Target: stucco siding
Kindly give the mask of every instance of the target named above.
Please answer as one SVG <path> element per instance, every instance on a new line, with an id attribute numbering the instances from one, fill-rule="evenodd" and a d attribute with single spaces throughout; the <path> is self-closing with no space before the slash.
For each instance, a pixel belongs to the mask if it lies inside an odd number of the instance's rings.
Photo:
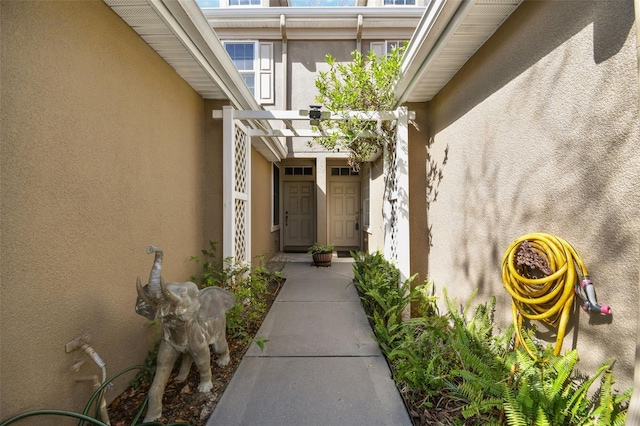
<path id="1" fill-rule="evenodd" d="M 435 196 L 432 189 L 437 183 L 439 171 L 430 158 L 430 144 L 432 140 L 429 136 L 428 118 L 429 119 L 427 103 L 406 104 L 408 110 L 415 113 L 415 120 L 409 124 L 409 139 L 408 144 L 409 156 L 409 197 L 410 203 L 409 208 L 410 234 L 410 266 L 411 274 L 418 274 L 413 284 L 421 284 L 428 276 L 428 257 L 430 241 L 427 212 L 428 200 Z"/>
<path id="2" fill-rule="evenodd" d="M 351 58 L 351 53 L 355 48 L 355 41 L 352 46 L 341 41 L 322 40 L 318 41 L 296 41 L 288 42 L 289 62 L 289 81 L 288 104 L 291 110 L 309 109 L 309 105 L 318 105 L 314 98 L 319 94 L 314 84 L 319 72 L 330 70 L 326 61 L 326 55 L 330 54 L 339 62 L 349 62 Z M 326 150 L 317 144 L 309 145 L 307 138 L 296 138 L 290 142 L 289 152 L 298 155 L 306 155 L 313 156 L 319 153 L 326 153 Z M 295 126 L 302 128 L 310 128 L 308 124 L 301 122 Z"/>
<path id="3" fill-rule="evenodd" d="M 566 238 L 584 256 L 600 302 L 613 306 L 613 318 L 575 312 L 564 348 L 578 347 L 583 371 L 591 373 L 608 358 L 617 357 L 615 373 L 620 388 L 632 386 L 638 305 L 638 249 L 640 193 L 640 165 L 637 68 L 632 1 L 525 2 L 430 103 L 431 155 L 443 172 L 436 201 L 431 201 L 428 212 L 433 244 L 429 257 L 429 272 L 440 292 L 443 286 L 462 303 L 478 288 L 477 303 L 497 296 L 497 318 L 503 325 L 511 320 L 510 299 L 501 284 L 500 263 L 504 251 L 518 236 L 531 232 L 546 232 Z"/>
<path id="4" fill-rule="evenodd" d="M 86 332 L 92 337 L 90 344 L 106 362 L 108 374 L 141 362 L 160 331 L 134 312 L 136 276 L 146 282 L 153 258 L 144 252 L 148 244 L 160 245 L 165 251 L 163 274 L 167 281 L 186 280 L 197 268 L 188 258 L 203 248 L 203 150 L 204 102 L 142 39 L 101 1 L 1 1 L 2 70 L 1 75 L 1 187 L 2 194 L 1 233 L 0 411 L 2 419 L 26 410 L 44 407 L 79 411 L 93 390 L 90 382 L 75 383 L 78 376 L 99 375 L 98 367 L 81 352 L 65 353 L 65 343 Z M 112 399 L 127 385 L 128 375 L 106 397 Z M 87 360 L 77 374 L 69 369 L 74 360 Z"/>
<path id="5" fill-rule="evenodd" d="M 378 251 L 384 253 L 384 231 L 385 227 L 383 215 L 385 186 L 384 165 L 384 156 L 381 155 L 376 161 L 370 163 L 371 170 L 370 193 L 370 225 L 366 236 L 367 240 L 367 249 L 369 253 L 374 253 Z"/>
<path id="6" fill-rule="evenodd" d="M 223 120 L 212 118 L 212 111 L 221 111 L 223 107 L 229 105 L 229 101 L 221 101 L 205 100 L 204 136 L 204 179 L 203 186 L 204 220 L 204 240 L 207 248 L 210 240 L 216 243 L 216 253 L 218 260 L 222 260 L 223 242 L 223 220 L 224 216 L 223 205 Z"/>
<path id="7" fill-rule="evenodd" d="M 279 250 L 279 231 L 272 231 L 272 176 L 271 172 L 272 168 L 272 163 L 268 161 L 260 154 L 256 150 L 252 148 L 251 203 L 251 222 L 252 234 L 251 253 L 252 263 L 259 266 L 260 256 L 267 260 Z"/>

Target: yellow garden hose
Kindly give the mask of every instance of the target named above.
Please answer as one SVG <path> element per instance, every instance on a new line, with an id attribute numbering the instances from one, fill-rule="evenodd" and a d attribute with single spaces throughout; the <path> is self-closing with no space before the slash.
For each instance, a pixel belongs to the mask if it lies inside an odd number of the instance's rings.
<path id="1" fill-rule="evenodd" d="M 523 318 L 542 321 L 550 326 L 557 327 L 557 335 L 554 354 L 558 355 L 561 349 L 574 299 L 576 293 L 584 298 L 583 309 L 589 312 L 597 312 L 610 315 L 611 311 L 607 305 L 599 306 L 595 300 L 595 294 L 583 259 L 569 243 L 559 237 L 543 233 L 530 233 L 522 236 L 513 242 L 505 252 L 502 263 L 502 276 L 503 284 L 512 297 L 512 311 L 517 341 L 522 344 L 533 358 L 535 357 L 523 340 L 521 334 L 521 330 Z M 530 261 L 540 267 L 541 259 L 545 259 L 548 267 L 542 266 L 545 273 L 527 277 L 520 274 L 523 268 L 531 268 Z M 520 249 L 524 247 L 528 251 L 529 257 Z M 586 297 L 581 296 L 580 289 L 585 293 Z M 579 285 L 578 277 L 582 278 Z"/>

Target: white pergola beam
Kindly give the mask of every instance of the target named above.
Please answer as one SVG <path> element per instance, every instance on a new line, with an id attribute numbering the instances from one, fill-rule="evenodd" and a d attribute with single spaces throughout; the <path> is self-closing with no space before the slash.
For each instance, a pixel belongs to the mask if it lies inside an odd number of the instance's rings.
<path id="1" fill-rule="evenodd" d="M 301 121 L 308 121 L 310 120 L 307 114 L 301 115 L 300 111 L 284 110 L 262 110 L 248 111 L 234 111 L 233 118 L 241 120 L 278 120 Z M 373 121 L 382 120 L 396 120 L 400 118 L 397 110 L 395 111 L 353 111 L 346 113 L 346 116 L 333 114 L 329 116 L 328 120 L 345 120 L 349 118 L 356 117 L 362 120 L 369 120 Z M 218 119 L 222 118 L 222 111 L 218 110 L 214 110 L 211 117 Z M 415 112 L 411 110 L 408 114 L 408 119 L 411 120 L 415 119 Z"/>
<path id="2" fill-rule="evenodd" d="M 251 137 L 318 137 L 327 135 L 330 132 L 308 129 L 291 130 L 287 129 L 275 129 L 266 131 L 258 129 L 252 129 L 248 132 Z"/>

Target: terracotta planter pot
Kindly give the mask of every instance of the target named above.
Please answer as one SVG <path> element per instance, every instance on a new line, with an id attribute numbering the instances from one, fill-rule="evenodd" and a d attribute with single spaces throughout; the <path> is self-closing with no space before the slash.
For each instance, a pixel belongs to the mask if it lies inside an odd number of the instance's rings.
<path id="1" fill-rule="evenodd" d="M 316 266 L 331 266 L 331 262 L 333 253 L 329 252 L 331 253 L 316 253 L 312 255 L 315 267 Z"/>

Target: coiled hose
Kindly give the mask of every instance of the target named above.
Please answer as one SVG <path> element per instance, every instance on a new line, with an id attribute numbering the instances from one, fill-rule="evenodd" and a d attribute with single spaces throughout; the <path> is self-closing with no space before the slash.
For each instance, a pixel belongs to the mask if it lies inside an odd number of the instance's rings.
<path id="1" fill-rule="evenodd" d="M 522 236 L 513 242 L 505 252 L 502 262 L 502 275 L 503 285 L 512 297 L 512 312 L 517 340 L 517 344 L 521 343 L 531 356 L 535 357 L 522 338 L 521 331 L 523 318 L 542 321 L 553 327 L 558 327 L 554 354 L 559 355 L 576 293 L 584 299 L 583 307 L 584 311 L 610 314 L 612 310 L 606 305 L 599 306 L 595 300 L 595 294 L 583 259 L 569 243 L 559 237 L 543 233 L 531 233 Z M 524 270 L 534 271 L 528 277 L 522 276 L 520 272 Z M 528 253 L 518 252 L 526 241 Z M 581 296 L 580 289 L 586 293 L 586 297 Z M 546 259 L 547 265 L 540 265 Z M 582 279 L 578 285 L 578 275 Z M 547 270 L 540 274 L 540 269 Z"/>

